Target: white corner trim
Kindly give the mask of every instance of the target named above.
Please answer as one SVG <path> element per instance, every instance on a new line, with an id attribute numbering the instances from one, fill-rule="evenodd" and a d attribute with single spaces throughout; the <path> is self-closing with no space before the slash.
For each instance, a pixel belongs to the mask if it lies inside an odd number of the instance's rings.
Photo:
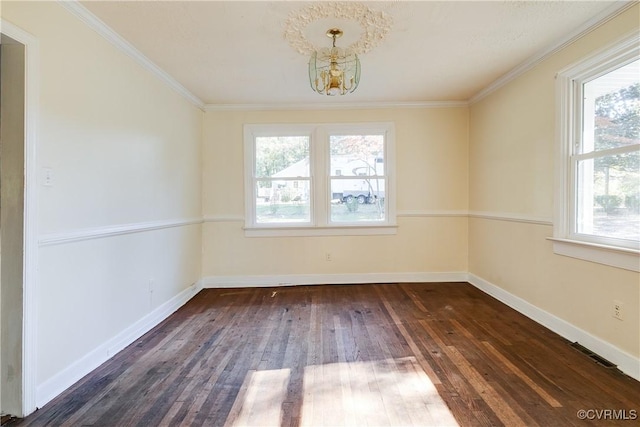
<path id="1" fill-rule="evenodd" d="M 341 103 L 333 102 L 329 103 L 323 102 L 314 103 L 286 104 L 208 104 L 204 105 L 204 112 L 227 111 L 276 111 L 299 110 L 356 110 L 377 109 L 442 108 L 453 108 L 468 107 L 468 101 L 424 101 L 422 102 L 381 102 Z"/>
<path id="2" fill-rule="evenodd" d="M 37 407 L 40 408 L 92 371 L 105 362 L 115 354 L 134 342 L 177 310 L 194 296 L 202 289 L 201 282 L 193 284 L 131 325 L 111 339 L 103 343 L 95 349 L 76 361 L 60 372 L 37 387 Z"/>
<path id="3" fill-rule="evenodd" d="M 502 221 L 523 223 L 548 226 L 552 226 L 553 222 L 551 218 L 528 215 L 510 213 L 498 212 L 476 211 L 469 211 L 469 217 L 473 218 L 477 218 Z"/>
<path id="4" fill-rule="evenodd" d="M 532 69 L 537 65 L 584 36 L 635 5 L 638 2 L 633 0 L 630 1 L 623 0 L 615 2 L 609 7 L 599 14 L 595 16 L 552 45 L 534 55 L 502 76 L 473 96 L 468 100 L 469 104 L 473 104 L 481 100 L 526 72 Z"/>
<path id="5" fill-rule="evenodd" d="M 398 283 L 441 282 L 467 282 L 467 272 L 410 272 L 408 273 L 372 273 L 318 274 L 281 275 L 229 276 L 209 276 L 202 279 L 203 288 L 229 288 L 252 287 L 263 287 L 309 285 L 338 284 Z"/>
<path id="6" fill-rule="evenodd" d="M 39 241 L 39 246 L 49 246 L 88 240 L 150 231 L 199 224 L 204 221 L 200 218 L 186 218 L 188 219 L 168 220 L 156 221 L 90 228 L 58 233 L 50 233 L 41 235 Z"/>
<path id="7" fill-rule="evenodd" d="M 475 275 L 470 273 L 468 277 L 469 283 L 486 293 L 556 333 L 572 342 L 577 342 L 618 366 L 621 371 L 635 379 L 640 381 L 640 359 L 634 356 L 558 317 L 542 309 Z"/>
<path id="8" fill-rule="evenodd" d="M 38 281 L 39 251 L 38 245 L 39 225 L 39 192 L 37 173 L 37 151 L 39 130 L 40 90 L 40 63 L 39 42 L 34 38 L 29 37 L 24 40 L 26 48 L 25 105 L 25 148 L 24 225 L 23 308 L 23 409 L 24 415 L 36 409 L 37 360 L 38 354 L 37 336 L 38 332 Z"/>
<path id="9" fill-rule="evenodd" d="M 133 59 L 144 68 L 148 70 L 171 88 L 198 108 L 204 111 L 205 103 L 192 93 L 165 71 L 158 66 L 111 28 L 87 9 L 80 4 L 78 0 L 57 0 L 59 4 L 112 44 L 121 51 Z"/>
<path id="10" fill-rule="evenodd" d="M 591 243 L 567 239 L 557 238 L 548 238 L 553 244 L 554 253 L 574 258 L 593 262 L 637 272 L 640 272 L 640 251 L 637 250 Z"/>

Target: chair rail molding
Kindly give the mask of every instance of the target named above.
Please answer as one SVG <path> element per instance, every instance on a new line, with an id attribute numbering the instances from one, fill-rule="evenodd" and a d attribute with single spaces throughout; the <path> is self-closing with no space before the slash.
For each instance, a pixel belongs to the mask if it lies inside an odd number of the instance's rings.
<path id="1" fill-rule="evenodd" d="M 135 223 L 108 226 L 104 226 L 54 233 L 49 233 L 41 235 L 39 241 L 39 246 L 50 246 L 89 240 L 142 232 L 194 225 L 203 223 L 203 219 L 198 217 L 191 218 L 168 220 L 163 220 Z"/>

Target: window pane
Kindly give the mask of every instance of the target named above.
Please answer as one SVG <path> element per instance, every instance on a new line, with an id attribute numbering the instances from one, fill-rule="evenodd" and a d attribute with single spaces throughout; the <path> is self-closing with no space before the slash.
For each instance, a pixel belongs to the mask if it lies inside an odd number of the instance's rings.
<path id="1" fill-rule="evenodd" d="M 381 178 L 372 178 L 360 179 L 357 178 L 353 179 L 331 179 L 331 222 L 360 222 L 385 221 L 385 180 Z"/>
<path id="2" fill-rule="evenodd" d="M 260 224 L 272 223 L 301 222 L 310 222 L 310 210 L 309 193 L 310 183 L 309 179 L 299 179 L 295 180 L 258 180 L 256 191 L 256 222 Z"/>
<path id="3" fill-rule="evenodd" d="M 636 241 L 640 240 L 640 152 L 636 152 L 595 158 L 578 162 L 578 178 L 577 221 L 576 228 L 578 233 Z"/>
<path id="4" fill-rule="evenodd" d="M 284 137 L 255 137 L 256 166 L 255 164 L 256 177 L 310 177 L 309 156 L 309 142 L 310 138 L 307 136 L 288 136 Z"/>
<path id="5" fill-rule="evenodd" d="M 593 151 L 621 147 L 640 143 L 640 60 L 635 61 L 584 84 L 583 89 L 584 100 L 583 105 L 583 135 L 582 152 L 585 153 Z"/>
<path id="6" fill-rule="evenodd" d="M 384 163 L 384 135 L 330 135 L 330 174 L 333 176 L 372 176 L 385 174 Z"/>

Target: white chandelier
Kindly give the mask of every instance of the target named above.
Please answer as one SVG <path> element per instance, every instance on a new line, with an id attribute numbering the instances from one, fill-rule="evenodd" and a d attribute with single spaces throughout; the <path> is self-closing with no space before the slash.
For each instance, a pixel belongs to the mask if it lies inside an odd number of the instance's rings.
<path id="1" fill-rule="evenodd" d="M 360 62 L 356 53 L 350 49 L 336 47 L 336 38 L 343 36 L 343 31 L 337 28 L 332 28 L 326 31 L 326 35 L 331 38 L 333 42 L 331 48 L 323 48 L 313 52 L 309 61 L 309 73 L 310 85 L 315 92 L 329 96 L 342 95 L 353 92 L 358 86 L 360 78 Z"/>

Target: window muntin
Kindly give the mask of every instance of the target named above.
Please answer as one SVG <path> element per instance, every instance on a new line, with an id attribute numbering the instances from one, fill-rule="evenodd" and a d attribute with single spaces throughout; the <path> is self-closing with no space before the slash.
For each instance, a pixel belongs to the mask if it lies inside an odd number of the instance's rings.
<path id="1" fill-rule="evenodd" d="M 591 242 L 637 249 L 640 239 L 640 213 L 639 209 L 640 191 L 640 61 L 636 59 L 586 76 L 574 79 L 576 104 L 574 122 L 577 126 L 577 139 L 570 160 L 573 172 L 572 187 L 575 195 L 570 214 L 571 228 L 570 237 Z"/>
<path id="2" fill-rule="evenodd" d="M 364 228 L 395 227 L 394 206 L 394 196 L 389 197 L 392 180 L 390 167 L 393 157 L 393 125 L 389 123 L 370 123 L 354 125 L 245 125 L 245 169 L 247 173 L 245 226 L 247 230 L 258 229 L 270 230 L 281 229 L 318 230 L 334 228 L 348 228 L 351 235 L 361 229 L 366 235 L 371 233 Z M 251 233 L 247 235 L 266 235 Z"/>

